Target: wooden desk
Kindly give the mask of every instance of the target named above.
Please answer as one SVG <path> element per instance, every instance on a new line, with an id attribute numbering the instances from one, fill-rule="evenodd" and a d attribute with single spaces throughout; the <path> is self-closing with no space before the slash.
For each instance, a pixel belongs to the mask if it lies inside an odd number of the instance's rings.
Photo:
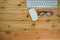
<path id="1" fill-rule="evenodd" d="M 26 0 L 0 0 L 0 40 L 60 40 L 60 5 L 59 6 L 59 8 L 51 8 L 53 9 L 49 8 L 43 8 L 45 9 L 41 8 L 37 9 L 36 7 L 36 10 L 52 10 L 54 12 L 53 16 L 39 16 L 39 17 L 38 21 L 34 22 L 32 21 L 30 16 L 28 12 L 28 10 L 30 9 L 26 8 Z M 60 0 L 59 1 L 59 5 L 60 3 Z"/>

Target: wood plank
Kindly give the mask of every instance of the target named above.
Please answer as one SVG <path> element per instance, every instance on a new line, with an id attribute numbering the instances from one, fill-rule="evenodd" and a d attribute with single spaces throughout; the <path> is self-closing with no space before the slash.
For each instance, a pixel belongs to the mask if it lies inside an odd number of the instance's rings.
<path id="1" fill-rule="evenodd" d="M 29 10 L 26 6 L 26 0 L 0 0 L 0 40 L 60 40 L 60 0 L 59 1 L 59 8 L 53 8 L 55 9 L 51 8 L 36 8 L 36 11 L 41 10 L 51 10 L 55 13 L 54 14 L 53 16 L 44 16 L 46 15 L 42 16 L 39 16 L 39 17 L 38 21 L 34 22 L 32 21 L 30 15 L 28 14 L 28 10 Z"/>
<path id="2" fill-rule="evenodd" d="M 60 40 L 60 31 L 54 30 L 38 30 L 34 31 L 19 31 L 9 32 L 5 31 L 7 32 L 0 32 L 0 40 Z"/>
<path id="3" fill-rule="evenodd" d="M 0 0 L 0 10 L 3 6 L 5 9 L 10 9 L 21 8 L 27 8 L 26 5 L 26 0 Z M 60 0 L 59 1 L 59 9 L 60 7 Z"/>
<path id="4" fill-rule="evenodd" d="M 24 29 L 31 30 L 60 30 L 60 20 L 56 20 L 58 19 L 54 20 L 56 19 L 52 20 L 49 21 L 48 19 L 48 21 L 44 20 L 36 21 L 38 22 L 26 21 L 0 21 L 0 31 L 7 31 L 8 30 L 13 31 L 17 31 L 18 30 L 23 31 Z"/>
<path id="5" fill-rule="evenodd" d="M 0 11 L 0 20 L 30 20 L 31 22 L 31 18 L 28 12 L 28 9 L 22 9 L 20 10 L 8 10 Z M 40 10 L 52 10 L 54 12 L 53 16 L 49 16 L 43 15 L 45 16 L 39 16 L 39 20 L 43 20 L 50 19 L 60 19 L 60 12 L 59 14 L 60 10 L 60 9 L 36 9 L 37 11 Z"/>
<path id="6" fill-rule="evenodd" d="M 0 9 L 1 11 L 4 7 L 4 9 L 10 9 L 21 8 L 26 8 L 26 0 L 0 0 Z M 2 7 L 3 7 L 3 8 L 2 8 Z"/>
<path id="7" fill-rule="evenodd" d="M 59 8 L 53 8 L 55 9 L 51 8 L 53 9 L 49 8 L 51 9 L 47 8 L 39 8 L 37 9 L 36 7 L 36 11 L 41 10 L 52 10 L 54 13 L 54 15 L 52 16 L 47 17 L 49 16 L 39 16 L 39 17 L 38 21 L 34 22 L 32 21 L 30 15 L 28 14 L 28 10 L 29 10 L 26 6 L 26 0 L 0 0 L 0 40 L 60 40 L 60 0 L 59 1 Z M 2 31 L 3 31 L 3 32 L 2 33 Z"/>

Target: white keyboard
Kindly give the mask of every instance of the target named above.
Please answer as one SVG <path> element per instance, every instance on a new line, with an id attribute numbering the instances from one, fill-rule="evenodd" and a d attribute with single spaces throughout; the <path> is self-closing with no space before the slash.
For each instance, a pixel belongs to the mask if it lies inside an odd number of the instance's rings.
<path id="1" fill-rule="evenodd" d="M 57 8 L 58 6 L 58 0 L 26 0 L 27 4 L 27 8 Z"/>

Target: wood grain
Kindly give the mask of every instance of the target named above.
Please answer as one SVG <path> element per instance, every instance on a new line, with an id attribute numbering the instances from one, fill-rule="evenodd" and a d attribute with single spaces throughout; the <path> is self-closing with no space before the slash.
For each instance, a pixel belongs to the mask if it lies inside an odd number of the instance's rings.
<path id="1" fill-rule="evenodd" d="M 40 10 L 52 10 L 54 12 L 53 16 L 49 16 L 43 15 L 45 16 L 39 16 L 39 17 L 38 21 L 34 22 L 32 21 L 30 16 L 28 12 L 28 9 L 23 9 L 19 10 L 8 10 L 0 11 L 0 23 L 1 27 L 0 25 L 1 31 L 5 31 L 9 30 L 8 25 L 12 25 L 11 26 L 10 30 L 12 31 L 17 30 L 21 30 L 19 29 L 23 30 L 25 28 L 29 28 L 27 29 L 31 28 L 29 29 L 33 28 L 34 30 L 37 29 L 49 29 L 60 30 L 60 26 L 59 28 L 60 24 L 60 15 L 59 11 L 60 13 L 60 9 L 36 9 L 37 11 Z M 34 28 L 30 26 L 35 24 L 32 23 L 35 23 L 36 24 Z M 54 28 L 52 28 L 52 25 L 56 25 L 56 27 Z"/>
<path id="2" fill-rule="evenodd" d="M 31 18 L 28 12 L 28 9 L 22 9 L 20 10 L 6 10 L 0 11 L 0 20 L 28 20 L 29 21 L 30 20 L 31 22 Z M 44 9 L 47 10 L 52 10 L 52 12 L 54 12 L 53 16 L 49 16 L 43 15 L 45 16 L 39 16 L 39 20 L 44 19 L 44 20 L 49 19 L 60 19 L 60 17 L 57 16 L 58 14 L 60 16 L 60 12 L 59 14 L 60 10 L 60 9 Z M 45 10 L 43 9 L 35 9 L 38 10 Z M 27 18 L 27 16 L 28 16 L 28 17 Z"/>
<path id="3" fill-rule="evenodd" d="M 36 8 L 35 7 L 36 11 L 45 10 L 52 10 L 50 11 L 54 12 L 53 16 L 49 16 L 43 15 L 45 16 L 39 16 L 39 19 L 35 22 L 32 21 L 28 11 L 30 9 L 26 7 L 26 0 L 0 0 L 0 40 L 60 40 L 60 0 L 59 1 L 59 8 Z"/>
<path id="4" fill-rule="evenodd" d="M 50 30 L 39 30 L 41 31 L 37 30 L 35 31 L 19 31 L 15 32 L 17 31 L 13 32 L 0 32 L 0 40 L 60 40 L 60 31 Z"/>
<path id="5" fill-rule="evenodd" d="M 0 0 L 0 10 L 5 9 L 22 9 L 20 8 L 24 9 L 27 8 L 26 5 L 26 0 L 21 1 L 23 0 Z M 59 1 L 59 7 L 57 8 L 60 8 L 60 0 Z"/>

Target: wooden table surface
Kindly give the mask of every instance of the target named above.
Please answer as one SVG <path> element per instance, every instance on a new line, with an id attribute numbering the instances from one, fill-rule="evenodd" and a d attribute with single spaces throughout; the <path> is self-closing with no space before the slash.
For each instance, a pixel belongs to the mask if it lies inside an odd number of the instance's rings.
<path id="1" fill-rule="evenodd" d="M 37 12 L 39 10 L 52 10 L 50 11 L 54 12 L 53 16 L 49 16 L 43 15 L 45 16 L 39 16 L 39 17 L 38 21 L 34 22 L 32 21 L 28 11 L 29 10 L 26 6 L 26 0 L 0 0 L 0 40 L 60 40 L 60 0 L 59 1 L 59 7 L 57 8 L 36 8 Z"/>

